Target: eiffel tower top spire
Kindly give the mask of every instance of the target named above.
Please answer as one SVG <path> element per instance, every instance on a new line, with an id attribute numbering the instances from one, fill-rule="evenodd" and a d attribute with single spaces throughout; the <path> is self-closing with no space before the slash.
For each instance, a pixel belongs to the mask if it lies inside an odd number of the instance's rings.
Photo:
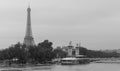
<path id="1" fill-rule="evenodd" d="M 28 4 L 28 8 L 30 8 L 30 0 L 29 0 Z"/>
<path id="2" fill-rule="evenodd" d="M 30 5 L 29 3 L 27 10 L 27 21 L 26 32 L 24 40 L 24 44 L 27 46 L 34 46 L 35 45 L 33 36 L 32 35 L 31 20 L 31 10 Z"/>

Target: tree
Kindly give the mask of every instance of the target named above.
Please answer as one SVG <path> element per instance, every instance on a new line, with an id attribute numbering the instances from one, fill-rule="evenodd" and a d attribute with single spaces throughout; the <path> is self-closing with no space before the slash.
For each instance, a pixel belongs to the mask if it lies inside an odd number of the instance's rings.
<path id="1" fill-rule="evenodd" d="M 53 53 L 54 51 L 54 57 L 57 58 L 62 58 L 67 56 L 67 52 L 63 51 L 61 48 L 58 48 L 54 49 Z"/>
<path id="2" fill-rule="evenodd" d="M 41 63 L 45 63 L 49 61 L 51 61 L 54 56 L 53 55 L 53 51 L 52 42 L 47 41 L 49 40 L 44 40 L 44 41 L 40 43 L 35 47 L 31 47 L 29 48 L 30 58 L 33 58 L 31 59 L 37 61 Z"/>
<path id="3" fill-rule="evenodd" d="M 84 55 L 86 55 L 87 51 L 87 49 L 83 47 L 79 47 L 79 54 Z"/>
<path id="4" fill-rule="evenodd" d="M 17 58 L 19 63 L 26 63 L 26 51 L 25 50 L 20 43 L 18 43 L 13 46 L 9 47 L 8 51 L 9 49 L 9 53 L 10 59 L 12 59 Z"/>

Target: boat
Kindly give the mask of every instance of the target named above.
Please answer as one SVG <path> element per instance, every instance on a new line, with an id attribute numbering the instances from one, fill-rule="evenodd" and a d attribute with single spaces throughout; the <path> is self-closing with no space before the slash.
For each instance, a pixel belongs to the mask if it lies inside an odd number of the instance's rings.
<path id="1" fill-rule="evenodd" d="M 70 57 L 65 57 L 67 58 L 62 58 L 60 63 L 62 64 L 60 65 L 72 65 L 85 64 L 90 63 L 90 59 L 88 58 L 82 58 Z"/>
<path id="2" fill-rule="evenodd" d="M 74 65 L 79 64 L 79 60 L 76 58 L 69 57 L 65 58 L 62 58 L 61 61 L 61 65 Z"/>

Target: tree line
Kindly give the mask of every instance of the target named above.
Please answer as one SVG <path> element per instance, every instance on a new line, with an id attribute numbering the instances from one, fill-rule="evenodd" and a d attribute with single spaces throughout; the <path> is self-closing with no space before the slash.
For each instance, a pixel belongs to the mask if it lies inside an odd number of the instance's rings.
<path id="1" fill-rule="evenodd" d="M 79 47 L 79 52 L 80 50 L 79 54 L 84 55 L 85 55 L 90 58 L 107 58 L 116 57 L 120 57 L 120 53 L 114 52 L 110 52 L 108 53 L 103 51 L 97 50 L 90 50 L 86 48 L 82 47 Z"/>
<path id="2" fill-rule="evenodd" d="M 67 57 L 67 52 L 63 51 L 62 48 L 54 48 L 52 47 L 53 43 L 48 40 L 44 40 L 43 42 L 39 43 L 35 46 L 26 47 L 26 46 L 20 43 L 18 43 L 14 45 L 9 47 L 10 48 L 1 49 L 0 52 L 0 60 L 10 60 L 17 59 L 17 63 L 28 63 L 26 62 L 33 63 L 47 63 L 51 61 L 52 59 L 56 58 L 60 58 Z M 91 50 L 88 49 L 83 47 L 79 47 L 79 52 L 80 50 L 79 54 L 82 55 L 84 55 L 90 58 L 105 58 L 116 57 L 120 57 L 120 54 L 116 53 L 117 52 L 106 53 L 101 51 Z"/>
<path id="3" fill-rule="evenodd" d="M 14 44 L 16 45 L 11 46 L 8 48 L 1 50 L 0 51 L 0 60 L 10 60 L 17 59 L 17 63 L 28 63 L 26 62 L 35 63 L 46 63 L 50 61 L 54 58 L 55 58 L 55 54 L 52 46 L 53 43 L 47 40 L 42 41 L 44 42 L 38 43 L 38 45 L 34 46 L 25 47 L 27 46 L 20 43 Z"/>
<path id="4" fill-rule="evenodd" d="M 108 52 L 97 50 L 91 50 L 81 46 L 79 48 L 79 55 L 84 55 L 88 58 L 109 58 L 116 57 L 114 58 L 120 57 L 120 53 L 114 52 L 116 51 L 110 52 L 108 54 Z M 63 58 L 61 57 L 66 57 L 67 55 L 68 54 L 61 49 L 63 48 L 56 48 L 55 50 L 58 56 L 58 57 Z M 75 50 L 73 50 L 72 54 L 73 52 L 73 56 L 75 56 Z"/>

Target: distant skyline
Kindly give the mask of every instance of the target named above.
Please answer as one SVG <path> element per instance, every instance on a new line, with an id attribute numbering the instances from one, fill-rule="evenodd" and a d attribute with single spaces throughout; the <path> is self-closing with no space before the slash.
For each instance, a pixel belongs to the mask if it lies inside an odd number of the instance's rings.
<path id="1" fill-rule="evenodd" d="M 69 41 L 73 41 L 73 45 L 77 46 L 76 45 L 77 43 L 81 43 L 82 46 L 87 48 L 89 49 L 93 49 L 97 50 L 102 49 L 120 49 L 120 3 L 119 5 L 120 1 L 118 0 L 31 0 L 31 16 L 33 36 L 35 41 L 35 43 L 41 42 L 47 39 L 52 42 L 53 42 L 53 47 L 60 46 L 67 46 L 69 43 Z M 29 1 L 27 0 L 0 0 L 0 49 L 7 48 L 11 45 L 14 44 L 15 44 L 20 41 L 22 44 L 24 39 L 26 29 L 27 15 L 27 9 Z"/>

